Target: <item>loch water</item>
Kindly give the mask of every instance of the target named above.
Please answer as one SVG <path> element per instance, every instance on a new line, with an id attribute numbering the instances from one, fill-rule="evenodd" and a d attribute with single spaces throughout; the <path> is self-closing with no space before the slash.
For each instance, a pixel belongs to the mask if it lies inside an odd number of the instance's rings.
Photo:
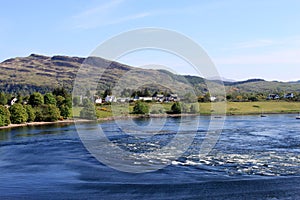
<path id="1" fill-rule="evenodd" d="M 119 122 L 109 121 L 98 124 L 106 135 L 109 141 L 125 151 L 138 153 L 151 152 L 168 145 L 177 134 L 180 126 L 189 127 L 189 123 L 198 122 L 196 130 L 183 129 L 182 137 L 188 137 L 192 134 L 193 140 L 187 150 L 181 156 L 167 158 L 158 156 L 155 162 L 166 165 L 152 172 L 142 173 L 130 173 L 117 170 L 98 161 L 83 144 L 76 130 L 94 131 L 95 126 L 87 123 L 78 124 L 23 127 L 0 130 L 0 199 L 271 199 L 300 199 L 300 120 L 296 120 L 295 115 L 285 114 L 283 115 L 269 115 L 263 118 L 255 115 L 249 116 L 227 116 L 221 132 L 211 150 L 207 155 L 199 157 L 201 146 L 205 139 L 211 118 L 207 116 L 199 116 L 179 118 L 171 118 L 133 119 L 136 127 L 132 127 L 132 119 L 117 121 Z M 156 127 L 163 122 L 163 127 Z M 142 164 L 136 161 L 137 166 Z M 172 149 L 176 151 L 176 145 Z"/>

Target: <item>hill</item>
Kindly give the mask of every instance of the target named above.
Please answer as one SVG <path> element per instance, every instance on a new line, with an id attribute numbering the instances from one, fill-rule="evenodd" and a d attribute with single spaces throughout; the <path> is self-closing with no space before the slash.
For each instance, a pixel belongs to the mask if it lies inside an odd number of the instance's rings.
<path id="1" fill-rule="evenodd" d="M 214 84 L 218 86 L 223 83 L 222 81 L 214 80 L 206 80 L 200 77 L 185 75 L 177 75 L 165 70 L 161 70 L 141 69 L 126 65 L 116 62 L 112 62 L 102 58 L 96 57 L 82 58 L 82 57 L 56 56 L 51 57 L 37 54 L 32 54 L 27 57 L 17 57 L 6 60 L 0 63 L 0 90 L 10 93 L 30 93 L 34 91 L 44 92 L 49 91 L 58 86 L 62 86 L 71 91 L 76 75 L 82 64 L 88 65 L 92 73 L 97 70 L 102 72 L 101 79 L 96 81 L 98 81 L 97 90 L 103 90 L 114 87 L 120 79 L 127 76 L 126 84 L 131 85 L 133 90 L 137 84 L 143 82 L 145 88 L 152 90 L 157 90 L 166 91 L 176 85 L 177 91 L 183 91 L 187 89 L 191 83 L 197 95 L 207 93 L 207 88 L 206 83 Z M 250 79 L 250 80 L 235 82 L 223 82 L 227 92 L 256 93 L 273 93 L 296 92 L 300 92 L 300 82 L 286 82 L 266 81 L 262 79 Z"/>
<path id="2" fill-rule="evenodd" d="M 71 91 L 75 79 L 78 71 L 84 63 L 84 67 L 88 66 L 87 76 L 91 76 L 96 72 L 101 75 L 101 79 L 97 81 L 97 90 L 104 90 L 108 88 L 113 88 L 116 83 L 123 77 L 127 77 L 127 83 L 133 90 L 137 83 L 145 83 L 143 87 L 155 91 L 153 90 L 167 91 L 175 85 L 178 90 L 184 90 L 189 87 L 185 76 L 177 75 L 164 70 L 156 70 L 136 68 L 116 62 L 112 62 L 102 58 L 96 57 L 83 58 L 79 57 L 57 56 L 50 57 L 36 54 L 32 54 L 27 57 L 17 57 L 6 60 L 0 63 L 0 90 L 9 93 L 15 93 L 19 92 L 24 94 L 38 91 L 43 93 L 52 90 L 56 87 L 63 87 Z M 204 81 L 202 78 L 196 77 L 198 87 L 200 93 L 205 87 Z M 161 80 L 158 82 L 155 80 Z"/>
<path id="3" fill-rule="evenodd" d="M 277 81 L 266 81 L 262 79 L 250 79 L 246 81 L 234 82 L 224 82 L 224 86 L 225 85 L 228 92 L 237 91 L 237 92 L 246 93 L 260 93 L 264 94 L 269 93 L 283 93 L 296 92 L 300 92 L 300 83 L 279 82 Z"/>
<path id="4" fill-rule="evenodd" d="M 3 61 L 0 65 L 0 90 L 11 93 L 18 92 L 27 93 L 25 92 L 38 91 L 43 92 L 51 90 L 56 87 L 64 87 L 67 89 L 71 90 L 77 72 L 86 58 L 62 56 L 55 56 L 51 57 L 34 54 L 29 55 L 31 56 L 13 58 Z M 131 67 L 115 62 L 111 62 L 101 58 L 92 57 L 94 58 L 89 58 L 88 62 L 92 63 L 96 66 L 105 66 L 108 62 L 110 65 L 110 69 L 112 73 L 106 74 L 104 78 L 113 80 L 117 78 L 119 73 L 125 72 L 131 69 Z"/>

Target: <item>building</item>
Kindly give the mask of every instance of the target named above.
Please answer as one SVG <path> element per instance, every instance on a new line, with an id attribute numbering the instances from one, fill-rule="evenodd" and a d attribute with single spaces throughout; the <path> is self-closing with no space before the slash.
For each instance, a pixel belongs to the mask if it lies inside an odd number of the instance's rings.
<path id="1" fill-rule="evenodd" d="M 267 100 L 276 100 L 280 99 L 280 96 L 277 94 L 269 94 L 269 97 L 268 95 Z"/>
<path id="2" fill-rule="evenodd" d="M 159 102 L 163 102 L 164 100 L 165 99 L 163 94 L 158 94 L 152 98 L 154 99 L 152 100 Z"/>
<path id="3" fill-rule="evenodd" d="M 13 97 L 10 102 L 10 105 L 12 105 L 16 103 L 17 102 L 17 98 L 15 97 Z"/>
<path id="4" fill-rule="evenodd" d="M 288 93 L 284 95 L 284 98 L 289 99 L 290 98 L 294 98 L 294 94 L 292 93 Z"/>
<path id="5" fill-rule="evenodd" d="M 139 100 L 146 101 L 152 101 L 152 97 L 139 97 Z"/>
<path id="6" fill-rule="evenodd" d="M 105 98 L 105 102 L 111 102 L 109 103 L 116 102 L 117 102 L 117 98 L 114 96 L 106 96 Z"/>
<path id="7" fill-rule="evenodd" d="M 102 98 L 96 98 L 95 101 L 96 104 L 102 104 Z"/>
<path id="8" fill-rule="evenodd" d="M 211 96 L 210 99 L 211 102 L 213 102 L 217 100 L 217 97 Z"/>
<path id="9" fill-rule="evenodd" d="M 131 101 L 130 100 L 130 98 L 128 97 L 124 98 L 117 98 L 117 102 L 123 103 Z"/>
<path id="10" fill-rule="evenodd" d="M 179 98 L 177 94 L 169 94 L 171 95 L 167 97 L 166 100 L 166 101 L 175 102 L 179 101 Z"/>

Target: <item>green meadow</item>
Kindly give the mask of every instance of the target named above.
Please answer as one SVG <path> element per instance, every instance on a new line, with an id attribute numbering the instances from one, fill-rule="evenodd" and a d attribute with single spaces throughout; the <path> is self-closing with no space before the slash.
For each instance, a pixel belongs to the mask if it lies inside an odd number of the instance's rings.
<path id="1" fill-rule="evenodd" d="M 267 101 L 263 102 L 228 102 L 224 105 L 226 105 L 226 110 L 227 114 L 242 115 L 251 114 L 272 113 L 276 114 L 285 113 L 296 113 L 300 112 L 300 102 L 295 102 L 275 101 Z M 210 114 L 212 111 L 212 105 L 215 104 L 220 104 L 218 103 L 201 103 L 199 104 L 200 110 L 200 114 Z"/>
<path id="2" fill-rule="evenodd" d="M 300 112 L 300 102 L 273 101 L 265 101 L 263 102 L 236 102 L 218 103 L 220 102 L 212 103 L 198 103 L 199 107 L 199 114 L 204 115 L 208 115 L 212 113 L 221 114 L 225 114 L 222 112 L 217 110 L 222 110 L 222 106 L 226 106 L 226 115 L 241 115 L 262 114 L 260 113 L 269 114 L 277 114 L 292 113 L 296 113 Z M 114 116 L 128 116 L 133 110 L 134 104 L 114 104 L 113 106 L 107 105 L 96 106 L 96 110 L 97 118 L 108 118 Z M 165 103 L 161 104 L 153 103 L 147 103 L 150 109 L 150 111 L 155 109 L 160 110 L 162 114 L 171 110 L 172 103 Z M 80 113 L 81 107 L 73 107 L 73 117 L 79 117 Z"/>

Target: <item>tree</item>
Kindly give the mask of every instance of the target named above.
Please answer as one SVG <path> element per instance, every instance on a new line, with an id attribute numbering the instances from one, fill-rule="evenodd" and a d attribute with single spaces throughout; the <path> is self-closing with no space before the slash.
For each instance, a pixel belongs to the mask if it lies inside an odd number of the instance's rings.
<path id="1" fill-rule="evenodd" d="M 103 98 L 107 98 L 105 97 L 112 95 L 112 93 L 111 89 L 107 89 L 104 91 Z"/>
<path id="2" fill-rule="evenodd" d="M 233 95 L 229 94 L 227 95 L 226 96 L 226 100 L 231 101 L 233 97 L 231 96 Z"/>
<path id="3" fill-rule="evenodd" d="M 146 97 L 150 97 L 151 95 L 151 94 L 147 88 L 145 88 L 143 92 L 143 96 Z"/>
<path id="4" fill-rule="evenodd" d="M 44 121 L 57 121 L 59 119 L 60 115 L 60 111 L 56 106 L 52 105 L 48 105 L 47 114 L 45 119 L 47 119 Z"/>
<path id="5" fill-rule="evenodd" d="M 133 98 L 137 96 L 138 96 L 138 92 L 137 91 L 133 91 L 131 95 L 132 99 Z"/>
<path id="6" fill-rule="evenodd" d="M 52 93 L 53 95 L 57 96 L 61 96 L 65 98 L 69 96 L 68 92 L 67 91 L 64 87 L 57 87 L 59 88 L 55 88 Z"/>
<path id="7" fill-rule="evenodd" d="M 85 104 L 85 106 L 80 112 L 80 117 L 84 119 L 94 120 L 98 117 L 96 117 L 96 113 L 94 104 L 89 101 Z"/>
<path id="8" fill-rule="evenodd" d="M 3 115 L 0 115 L 0 127 L 2 126 L 6 126 L 5 125 L 4 119 L 5 120 Z"/>
<path id="9" fill-rule="evenodd" d="M 73 105 L 75 106 L 79 106 L 80 104 L 80 97 L 79 96 L 75 96 L 74 98 L 73 96 Z"/>
<path id="10" fill-rule="evenodd" d="M 174 102 L 171 108 L 171 112 L 174 114 L 180 114 L 181 112 L 181 104 L 179 102 L 175 102 L 175 104 Z"/>
<path id="11" fill-rule="evenodd" d="M 23 104 L 17 103 L 13 104 L 9 109 L 9 110 L 11 114 L 10 118 L 12 123 L 15 124 L 20 124 L 26 122 L 28 118 L 28 115 L 26 109 L 21 105 Z"/>
<path id="12" fill-rule="evenodd" d="M 149 112 L 149 106 L 145 103 L 138 101 L 135 105 L 133 109 L 133 113 L 136 114 L 148 114 Z"/>
<path id="13" fill-rule="evenodd" d="M 153 97 L 155 97 L 159 94 L 157 93 L 159 92 L 155 91 L 152 96 Z"/>
<path id="14" fill-rule="evenodd" d="M 207 92 L 204 96 L 204 102 L 210 102 L 211 100 L 211 96 L 209 92 Z"/>
<path id="15" fill-rule="evenodd" d="M 0 95 L 0 105 L 6 105 L 7 103 L 7 98 L 4 92 L 1 92 Z"/>
<path id="16" fill-rule="evenodd" d="M 27 105 L 23 106 L 25 107 L 28 117 L 27 122 L 34 122 L 36 117 L 35 112 L 35 111 L 32 107 L 31 105 Z"/>
<path id="17" fill-rule="evenodd" d="M 11 123 L 10 118 L 10 114 L 9 110 L 5 107 L 6 106 L 0 105 L 0 110 L 1 122 L 0 126 L 6 126 L 10 124 Z"/>
<path id="18" fill-rule="evenodd" d="M 27 96 L 23 96 L 23 103 L 28 103 L 29 101 L 30 95 L 25 95 Z"/>
<path id="19" fill-rule="evenodd" d="M 65 119 L 66 119 L 70 116 L 71 112 L 71 110 L 68 106 L 64 104 L 65 105 L 63 105 L 59 108 L 61 116 Z"/>
<path id="20" fill-rule="evenodd" d="M 56 96 L 56 103 L 57 107 L 59 107 L 63 105 L 65 100 L 65 97 L 64 97 L 60 95 Z"/>
<path id="21" fill-rule="evenodd" d="M 90 98 L 92 96 L 90 91 L 91 90 L 87 89 L 85 95 L 86 97 Z"/>
<path id="22" fill-rule="evenodd" d="M 70 108 L 72 108 L 72 98 L 70 97 L 66 97 L 63 103 L 65 105 Z"/>
<path id="23" fill-rule="evenodd" d="M 47 104 L 56 105 L 56 99 L 52 93 L 46 93 L 44 96 L 44 104 Z"/>
<path id="24" fill-rule="evenodd" d="M 91 102 L 92 103 L 90 99 L 86 98 L 84 98 L 83 101 L 83 106 L 86 107 L 90 106 Z"/>
<path id="25" fill-rule="evenodd" d="M 48 105 L 44 104 L 35 108 L 36 112 L 35 111 L 36 117 L 35 121 L 49 121 L 51 122 L 56 121 L 58 120 L 60 116 L 60 112 L 58 108 L 54 105 Z"/>
<path id="26" fill-rule="evenodd" d="M 19 94 L 18 92 L 16 99 L 17 97 L 17 103 L 19 103 L 23 104 L 23 97 L 20 92 Z"/>
<path id="27" fill-rule="evenodd" d="M 31 94 L 29 98 L 29 104 L 33 106 L 33 107 L 42 105 L 44 102 L 44 98 L 42 94 L 38 92 L 34 92 L 36 93 Z"/>

